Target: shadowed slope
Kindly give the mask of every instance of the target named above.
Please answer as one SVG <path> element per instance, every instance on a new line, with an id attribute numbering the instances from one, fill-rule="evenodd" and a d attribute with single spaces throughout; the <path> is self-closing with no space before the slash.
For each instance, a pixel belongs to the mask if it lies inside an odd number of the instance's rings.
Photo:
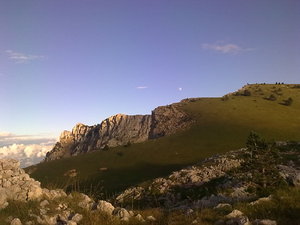
<path id="1" fill-rule="evenodd" d="M 250 85 L 239 91 L 222 98 L 200 98 L 181 101 L 180 107 L 185 111 L 197 122 L 188 130 L 165 137 L 127 146 L 121 146 L 105 150 L 39 164 L 28 169 L 33 170 L 32 176 L 46 186 L 55 185 L 61 186 L 74 181 L 81 183 L 86 188 L 91 185 L 104 187 L 104 192 L 110 195 L 129 186 L 146 181 L 154 177 L 166 175 L 174 169 L 178 169 L 212 155 L 243 147 L 248 134 L 253 130 L 260 133 L 269 140 L 300 140 L 300 89 L 293 85 Z M 69 180 L 62 174 L 71 169 L 76 169 L 78 176 Z M 289 98 L 293 98 L 293 103 L 288 106 L 282 103 Z M 271 94 L 276 95 L 276 101 L 268 100 Z M 250 96 L 244 96 L 244 90 L 250 91 Z M 100 168 L 108 168 L 102 172 Z"/>

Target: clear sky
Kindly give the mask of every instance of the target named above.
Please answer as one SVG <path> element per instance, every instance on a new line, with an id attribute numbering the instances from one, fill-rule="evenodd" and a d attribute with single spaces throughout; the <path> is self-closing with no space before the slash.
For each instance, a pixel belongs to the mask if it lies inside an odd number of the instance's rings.
<path id="1" fill-rule="evenodd" d="M 300 0 L 294 0 L 160 0 L 0 0 L 0 132 L 2 136 L 25 135 L 36 135 L 57 137 L 62 130 L 72 128 L 78 121 L 92 126 L 109 116 L 117 113 L 136 114 L 150 113 L 153 108 L 181 100 L 188 97 L 221 96 L 242 87 L 245 83 L 270 82 L 300 83 Z"/>

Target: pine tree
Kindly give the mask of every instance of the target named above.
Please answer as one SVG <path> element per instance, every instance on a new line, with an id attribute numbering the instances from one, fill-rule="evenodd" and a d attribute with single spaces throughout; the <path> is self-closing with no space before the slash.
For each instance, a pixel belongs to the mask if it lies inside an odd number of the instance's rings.
<path id="1" fill-rule="evenodd" d="M 247 177 L 250 182 L 256 185 L 256 189 L 264 193 L 274 189 L 283 183 L 283 179 L 280 177 L 279 172 L 277 165 L 279 160 L 279 156 L 278 151 L 275 144 L 269 144 L 256 133 L 252 131 L 248 137 L 246 145 L 249 153 L 248 157 L 246 157 L 243 167 L 243 172 L 251 175 Z"/>

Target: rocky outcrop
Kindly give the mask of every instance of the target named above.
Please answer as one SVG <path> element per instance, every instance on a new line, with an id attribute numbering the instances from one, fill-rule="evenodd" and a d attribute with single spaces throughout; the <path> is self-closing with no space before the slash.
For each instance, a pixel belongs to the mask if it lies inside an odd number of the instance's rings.
<path id="1" fill-rule="evenodd" d="M 187 128 L 191 125 L 192 121 L 190 117 L 184 111 L 180 109 L 180 107 L 175 104 L 172 105 L 159 107 L 157 108 L 153 111 L 151 116 L 152 120 L 151 127 L 151 131 L 149 137 L 153 139 L 168 135 L 174 134 L 180 130 L 183 130 Z"/>
<path id="2" fill-rule="evenodd" d="M 37 181 L 31 178 L 24 170 L 20 168 L 20 162 L 16 160 L 12 159 L 1 159 L 0 162 L 0 209 L 4 208 L 8 206 L 8 201 L 20 201 L 24 202 L 34 200 L 40 200 L 43 198 L 47 198 L 52 199 L 64 196 L 66 196 L 65 192 L 61 190 L 50 190 L 41 188 L 40 182 Z"/>
<path id="3" fill-rule="evenodd" d="M 128 188 L 114 198 L 115 203 L 124 206 L 129 206 L 134 203 L 139 205 L 140 203 L 147 207 L 161 207 L 174 210 L 180 209 L 181 210 L 209 208 L 217 208 L 226 207 L 239 202 L 247 202 L 251 206 L 255 206 L 276 200 L 271 196 L 258 198 L 259 189 L 261 184 L 257 180 L 253 179 L 252 171 L 256 171 L 257 164 L 249 156 L 251 151 L 246 148 L 242 149 L 231 151 L 224 154 L 212 156 L 192 166 L 173 172 L 167 177 L 156 178 L 153 180 L 142 183 L 138 186 Z M 277 179 L 277 173 L 282 177 L 281 184 L 285 183 L 296 187 L 300 187 L 299 153 L 296 152 L 296 157 L 292 160 L 286 162 L 286 155 L 294 154 L 296 150 L 292 148 L 284 146 L 281 150 L 277 149 L 279 161 L 274 164 L 275 169 L 272 172 L 272 178 Z M 244 168 L 250 163 L 251 167 L 246 172 Z M 248 219 L 243 220 L 246 224 Z M 234 221 L 229 224 L 236 224 Z"/>
<path id="4" fill-rule="evenodd" d="M 34 180 L 29 177 L 29 175 L 24 172 L 24 170 L 19 168 L 20 164 L 18 161 L 11 159 L 1 159 L 0 162 L 0 209 L 5 208 L 8 204 L 7 200 L 12 200 L 25 201 L 32 200 L 40 198 L 43 192 L 39 182 Z"/>
<path id="5" fill-rule="evenodd" d="M 232 212 L 225 216 L 226 222 L 225 224 L 228 225 L 236 225 L 234 224 L 243 225 L 250 225 L 251 223 L 249 221 L 248 217 L 244 215 L 241 211 L 237 210 L 233 210 Z"/>
<path id="6" fill-rule="evenodd" d="M 105 120 L 101 124 L 99 130 L 99 140 L 97 141 L 96 148 L 102 148 L 105 146 L 113 147 L 126 144 L 129 142 L 135 143 L 142 142 L 148 139 L 148 134 L 150 130 L 151 119 L 150 116 L 146 115 L 143 116 L 141 115 L 130 116 L 121 114 L 118 114 Z"/>
<path id="7" fill-rule="evenodd" d="M 280 169 L 280 174 L 288 183 L 298 187 L 300 187 L 300 170 L 297 169 L 292 167 L 293 166 L 279 165 L 278 164 L 279 171 Z"/>
<path id="8" fill-rule="evenodd" d="M 47 153 L 45 161 L 48 161 L 79 154 L 101 149 L 123 145 L 130 143 L 136 143 L 148 140 L 149 132 L 150 132 L 151 118 L 149 115 L 138 115 L 130 116 L 122 114 L 118 114 L 102 121 L 102 123 L 94 126 L 89 126 L 79 123 L 71 131 L 64 131 L 61 135 L 59 140 L 51 151 Z"/>
<path id="9" fill-rule="evenodd" d="M 122 145 L 126 145 L 130 143 L 137 143 L 171 134 L 187 128 L 192 124 L 191 118 L 180 108 L 179 103 L 167 106 L 159 107 L 154 110 L 151 115 L 130 115 L 118 114 L 106 119 L 99 124 L 94 126 L 89 126 L 79 123 L 70 131 L 65 131 L 60 135 L 59 142 L 57 142 L 51 151 L 47 153 L 45 161 L 49 161 L 101 149 L 105 149 Z"/>
<path id="10" fill-rule="evenodd" d="M 68 224 L 73 225 L 84 224 L 80 222 L 85 218 L 82 214 L 78 213 L 78 208 L 81 208 L 80 212 L 85 212 L 85 214 L 99 214 L 100 218 L 104 213 L 106 217 L 112 220 L 116 219 L 122 222 L 132 220 L 137 222 L 141 222 L 145 221 L 141 215 L 119 207 L 115 208 L 111 203 L 101 200 L 96 202 L 87 195 L 80 193 L 72 193 L 68 195 L 61 189 L 54 190 L 42 189 L 39 182 L 29 177 L 29 175 L 24 172 L 24 170 L 19 168 L 20 164 L 18 161 L 11 159 L 0 159 L 0 211 L 8 206 L 10 201 L 17 201 L 25 202 L 29 201 L 37 203 L 32 205 L 37 205 L 38 210 L 29 208 L 28 212 L 23 212 L 28 214 L 27 221 L 22 221 L 18 218 L 10 216 L 6 219 L 6 222 L 12 225 L 21 225 L 25 222 L 25 224 L 59 225 Z M 79 206 L 74 208 L 74 205 Z"/>
<path id="11" fill-rule="evenodd" d="M 230 194 L 230 196 L 226 196 L 222 194 L 214 196 L 205 196 L 201 199 L 195 199 L 189 202 L 187 198 L 177 193 L 182 193 L 203 187 L 206 184 L 218 178 L 227 177 L 226 172 L 231 170 L 231 169 L 239 167 L 243 161 L 240 156 L 244 149 L 237 151 L 233 151 L 223 155 L 219 155 L 208 158 L 196 165 L 174 172 L 165 178 L 155 178 L 152 182 L 147 184 L 147 186 L 142 186 L 132 187 L 126 190 L 115 198 L 116 203 L 123 205 L 126 205 L 133 201 L 140 201 L 150 206 L 160 203 L 160 205 L 169 208 L 181 208 L 187 205 L 197 208 L 212 207 L 224 202 L 231 202 L 248 197 L 241 194 L 241 187 L 236 187 L 232 184 L 227 184 L 220 182 L 220 185 L 229 186 L 235 191 Z"/>

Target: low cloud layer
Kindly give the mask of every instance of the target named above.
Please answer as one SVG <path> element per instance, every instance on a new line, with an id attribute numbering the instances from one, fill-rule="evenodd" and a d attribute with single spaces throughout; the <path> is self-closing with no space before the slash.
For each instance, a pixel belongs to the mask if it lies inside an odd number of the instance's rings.
<path id="1" fill-rule="evenodd" d="M 0 132 L 0 158 L 11 158 L 19 160 L 21 163 L 21 167 L 26 167 L 38 163 L 43 160 L 47 152 L 51 150 L 56 141 L 54 138 L 43 135 L 16 135 L 6 132 Z"/>
<path id="2" fill-rule="evenodd" d="M 52 137 L 49 137 L 49 135 L 18 135 L 7 132 L 0 132 L 0 147 L 13 144 L 37 144 L 50 142 L 51 143 L 55 142 L 56 139 Z"/>
<path id="3" fill-rule="evenodd" d="M 32 165 L 38 163 L 43 160 L 47 152 L 51 150 L 52 146 L 53 145 L 37 144 L 26 145 L 22 144 L 13 144 L 8 146 L 0 147 L 0 158 L 11 158 L 19 160 L 21 163 L 21 167 L 24 167 Z"/>
<path id="4" fill-rule="evenodd" d="M 202 44 L 202 48 L 208 50 L 210 50 L 218 52 L 225 54 L 236 54 L 242 52 L 252 50 L 248 48 L 243 48 L 235 44 L 230 43 L 228 44 Z"/>

